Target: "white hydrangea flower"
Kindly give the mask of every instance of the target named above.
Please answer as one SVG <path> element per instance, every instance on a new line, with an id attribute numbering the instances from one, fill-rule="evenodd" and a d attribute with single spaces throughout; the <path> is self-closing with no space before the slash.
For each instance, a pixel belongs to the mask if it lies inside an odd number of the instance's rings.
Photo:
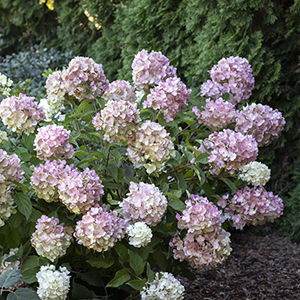
<path id="1" fill-rule="evenodd" d="M 141 299 L 144 300 L 184 300 L 184 286 L 170 273 L 164 272 L 156 273 L 154 281 L 149 284 L 145 286 L 141 292 Z"/>
<path id="2" fill-rule="evenodd" d="M 4 131 L 0 131 L 0 144 L 3 143 L 8 140 L 7 134 L 8 133 Z"/>
<path id="3" fill-rule="evenodd" d="M 2 96 L 6 96 L 8 97 L 11 90 L 10 87 L 13 83 L 13 81 L 12 80 L 8 78 L 4 75 L 0 73 L 0 94 L 4 95 Z"/>
<path id="4" fill-rule="evenodd" d="M 241 169 L 241 173 L 239 174 L 239 178 L 246 182 L 253 185 L 254 186 L 264 186 L 269 180 L 271 176 L 271 172 L 269 168 L 264 164 L 260 162 L 254 161 L 246 165 Z"/>
<path id="5" fill-rule="evenodd" d="M 153 235 L 152 236 L 152 231 L 151 229 L 146 223 L 142 222 L 137 222 L 127 227 L 126 232 L 129 238 L 129 244 L 134 246 L 138 248 L 143 247 L 150 243 Z"/>
<path id="6" fill-rule="evenodd" d="M 69 271 L 64 267 L 60 267 L 59 270 L 55 270 L 55 265 L 48 265 L 46 266 L 42 266 L 39 271 L 36 275 L 39 285 L 37 289 L 37 293 L 39 297 L 43 300 L 63 300 L 67 299 L 67 295 L 70 288 L 70 280 Z"/>

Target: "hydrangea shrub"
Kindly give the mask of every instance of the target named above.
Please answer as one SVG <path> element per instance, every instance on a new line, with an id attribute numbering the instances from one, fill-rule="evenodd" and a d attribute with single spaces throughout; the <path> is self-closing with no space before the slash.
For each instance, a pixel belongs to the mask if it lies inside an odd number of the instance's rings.
<path id="1" fill-rule="evenodd" d="M 46 82 L 45 93 L 39 104 L 26 94 L 10 95 L 7 89 L 0 114 L 3 124 L 0 147 L 0 236 L 2 243 L 2 276 L 9 276 L 5 294 L 10 292 L 36 299 L 93 299 L 106 297 L 108 287 L 121 298 L 184 300 L 184 287 L 175 276 L 182 275 L 192 279 L 194 275 L 187 266 L 198 269 L 222 263 L 232 252 L 228 227 L 241 229 L 248 225 L 261 225 L 273 221 L 283 213 L 282 199 L 263 187 L 270 178 L 269 167 L 256 161 L 259 148 L 272 142 L 284 127 L 285 120 L 280 112 L 262 104 L 251 103 L 251 92 L 254 86 L 254 80 L 249 62 L 239 57 L 224 58 L 210 70 L 212 80 L 198 86 L 201 97 L 190 98 L 191 92 L 176 74 L 176 70 L 161 52 L 141 50 L 132 60 L 132 83 L 121 79 L 109 83 L 101 66 L 88 57 L 75 57 L 66 69 L 50 73 Z M 3 108 L 8 100 L 16 117 L 7 114 Z M 29 104 L 21 109 L 14 109 L 24 102 Z"/>

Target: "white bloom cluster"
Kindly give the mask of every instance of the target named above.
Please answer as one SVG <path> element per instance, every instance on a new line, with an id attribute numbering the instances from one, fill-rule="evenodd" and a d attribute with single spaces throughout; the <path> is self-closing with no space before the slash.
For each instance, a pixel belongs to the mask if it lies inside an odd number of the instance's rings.
<path id="1" fill-rule="evenodd" d="M 0 131 L 0 144 L 1 144 L 8 140 L 7 133 L 4 131 Z"/>
<path id="2" fill-rule="evenodd" d="M 0 73 L 0 94 L 2 94 L 4 96 L 9 96 L 10 90 L 11 90 L 10 87 L 13 83 L 13 81 L 12 80 L 8 78 L 4 75 Z"/>
<path id="3" fill-rule="evenodd" d="M 241 173 L 239 174 L 239 178 L 248 183 L 253 185 L 254 186 L 263 186 L 269 181 L 271 174 L 271 172 L 269 168 L 264 164 L 260 162 L 254 161 L 246 165 L 241 169 Z"/>
<path id="4" fill-rule="evenodd" d="M 142 222 L 137 222 L 127 227 L 126 232 L 129 238 L 129 244 L 134 246 L 135 247 L 140 248 L 141 246 L 143 247 L 150 243 L 153 235 L 151 229 L 146 223 Z"/>
<path id="5" fill-rule="evenodd" d="M 141 299 L 144 300 L 184 300 L 184 287 L 171 273 L 163 272 L 159 272 L 161 273 L 156 273 L 154 281 L 143 288 L 141 292 Z"/>
<path id="6" fill-rule="evenodd" d="M 36 275 L 39 285 L 37 292 L 38 296 L 43 300 L 63 300 L 67 299 L 67 295 L 70 288 L 70 280 L 69 271 L 64 267 L 60 267 L 59 270 L 55 270 L 55 265 L 48 265 L 46 266 L 41 266 L 40 271 Z"/>

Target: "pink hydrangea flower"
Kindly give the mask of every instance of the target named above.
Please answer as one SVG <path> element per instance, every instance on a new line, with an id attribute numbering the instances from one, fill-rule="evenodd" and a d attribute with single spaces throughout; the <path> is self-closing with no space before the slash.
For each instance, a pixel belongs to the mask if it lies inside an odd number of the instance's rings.
<path id="1" fill-rule="evenodd" d="M 127 195 L 119 205 L 122 211 L 122 214 L 126 221 L 135 223 L 136 222 L 143 222 L 150 226 L 154 226 L 160 223 L 165 213 L 168 203 L 166 198 L 157 187 L 153 184 L 149 184 L 141 182 L 138 184 L 130 181 L 129 192 Z"/>
<path id="2" fill-rule="evenodd" d="M 132 76 L 134 84 L 137 89 L 142 90 L 149 91 L 150 87 L 152 87 L 162 81 L 170 77 L 176 77 L 176 68 L 169 65 L 169 59 L 160 52 L 156 52 L 152 50 L 149 54 L 146 50 L 143 50 L 136 54 L 132 64 Z"/>
<path id="3" fill-rule="evenodd" d="M 254 137 L 257 142 L 259 147 L 266 146 L 270 144 L 278 135 L 279 132 L 283 130 L 285 124 L 285 120 L 281 113 L 277 109 L 273 110 L 270 106 L 266 105 L 252 103 L 252 104 L 242 108 L 244 109 L 238 113 L 236 120 L 236 131 L 240 132 L 244 134 L 250 134 Z"/>
<path id="4" fill-rule="evenodd" d="M 55 161 L 46 161 L 46 163 L 35 167 L 34 171 L 31 177 L 31 184 L 33 188 L 34 188 L 36 192 L 38 197 L 43 199 L 47 202 L 58 201 L 59 194 L 58 193 L 58 186 L 63 178 L 67 176 L 73 168 L 73 165 L 70 166 L 66 165 L 66 161 L 62 160 L 57 160 L 59 161 L 53 160 Z"/>
<path id="5" fill-rule="evenodd" d="M 207 233 L 189 232 L 185 235 L 183 239 L 177 234 L 170 243 L 170 245 L 173 249 L 173 257 L 181 261 L 186 260 L 190 265 L 193 268 L 199 269 L 205 267 L 211 267 L 223 262 L 230 254 L 232 249 L 230 246 L 230 233 L 226 232 L 222 227 L 216 227 L 214 231 Z"/>
<path id="6" fill-rule="evenodd" d="M 206 101 L 206 105 L 203 111 L 201 111 L 196 107 L 192 107 L 192 112 L 194 112 L 197 117 L 199 124 L 203 124 L 209 127 L 214 130 L 218 130 L 222 129 L 226 127 L 230 124 L 235 121 L 237 112 L 234 108 L 234 105 L 229 102 L 225 101 L 221 98 L 219 98 L 214 101 L 207 99 Z"/>
<path id="7" fill-rule="evenodd" d="M 208 80 L 202 84 L 201 87 L 201 96 L 203 97 L 216 98 L 214 99 L 220 98 L 223 94 L 223 88 L 221 84 L 217 82 L 214 82 L 210 80 Z"/>
<path id="8" fill-rule="evenodd" d="M 155 110 L 162 110 L 164 115 L 164 119 L 168 122 L 173 121 L 177 113 L 181 112 L 187 105 L 187 101 L 189 98 L 191 90 L 186 88 L 185 84 L 177 77 L 173 78 L 168 78 L 164 81 L 161 81 L 157 86 L 152 89 L 150 93 L 147 97 L 147 100 L 143 104 L 144 108 L 151 107 Z"/>
<path id="9" fill-rule="evenodd" d="M 50 160 L 62 158 L 69 159 L 73 156 L 74 152 L 73 146 L 69 143 L 68 139 L 71 132 L 63 128 L 63 126 L 52 125 L 48 125 L 38 129 L 38 133 L 35 138 L 34 143 L 35 149 L 37 152 L 37 157 L 42 160 Z"/>
<path id="10" fill-rule="evenodd" d="M 202 144 L 199 149 L 202 153 L 206 152 L 210 153 L 208 158 L 210 165 L 210 173 L 213 175 L 219 175 L 222 168 L 227 172 L 233 175 L 235 171 L 241 169 L 245 165 L 250 162 L 256 160 L 258 153 L 258 148 L 257 143 L 254 138 L 250 135 L 244 135 L 240 133 L 235 132 L 229 129 L 225 129 L 220 132 L 215 132 L 208 137 Z M 205 149 L 209 148 L 210 150 Z"/>
<path id="11" fill-rule="evenodd" d="M 81 221 L 78 221 L 76 226 L 74 235 L 78 242 L 78 243 L 83 245 L 98 252 L 104 252 L 108 250 L 114 246 L 118 240 L 121 240 L 125 236 L 126 224 L 125 220 L 118 217 L 117 211 L 108 212 L 104 205 L 103 206 L 95 205 L 83 216 Z"/>
<path id="12" fill-rule="evenodd" d="M 6 151 L 0 149 L 0 183 L 4 183 L 12 181 L 16 181 L 18 182 L 22 179 L 23 179 L 24 172 L 21 168 L 21 162 L 19 158 L 16 154 L 8 155 Z"/>
<path id="13" fill-rule="evenodd" d="M 47 258 L 53 262 L 58 258 L 64 255 L 71 242 L 72 235 L 68 234 L 64 228 L 63 224 L 59 225 L 59 219 L 55 218 L 54 217 L 50 218 L 43 214 L 37 221 L 36 227 L 36 231 L 32 234 L 31 241 L 32 246 L 36 249 L 37 254 Z"/>
<path id="14" fill-rule="evenodd" d="M 91 207 L 97 204 L 101 197 L 104 194 L 102 182 L 99 178 L 95 171 L 88 168 L 86 168 L 83 172 L 79 172 L 78 169 L 71 170 L 64 178 L 62 178 L 60 183 L 58 186 L 59 199 L 66 205 L 69 211 L 75 214 L 83 214 L 87 212 Z"/>
<path id="15" fill-rule="evenodd" d="M 237 191 L 237 192 L 232 198 L 227 208 L 225 209 L 231 216 L 233 223 L 237 229 L 242 229 L 246 225 L 262 225 L 268 222 L 272 222 L 283 214 L 283 201 L 279 196 L 275 195 L 271 192 L 266 191 L 263 187 L 258 187 L 250 188 L 246 186 L 242 189 Z"/>
<path id="16" fill-rule="evenodd" d="M 165 164 L 169 159 L 174 157 L 175 155 L 174 145 L 169 134 L 160 124 L 146 120 L 141 126 L 136 133 L 134 142 L 130 143 L 127 149 L 127 154 L 130 160 L 133 164 L 135 168 L 145 167 L 148 174 L 158 175 L 162 172 Z"/>
<path id="17" fill-rule="evenodd" d="M 105 133 L 104 135 L 104 139 L 112 143 L 123 141 L 133 140 L 135 137 L 135 133 L 138 127 L 141 120 L 139 111 L 136 103 L 132 103 L 128 101 L 117 101 L 109 100 L 106 105 L 101 111 L 101 115 L 99 112 L 93 119 L 93 124 L 97 131 L 103 129 Z"/>
<path id="18" fill-rule="evenodd" d="M 3 99 L 0 104 L 0 117 L 2 118 L 3 124 L 12 129 L 12 131 L 23 132 L 28 135 L 30 133 L 34 132 L 36 126 L 39 122 L 45 118 L 43 108 L 39 107 L 37 102 L 34 101 L 35 97 L 28 97 L 24 94 L 20 93 L 18 97 L 14 96 L 7 98 Z"/>
<path id="19" fill-rule="evenodd" d="M 56 71 L 49 75 L 46 81 L 46 85 L 45 86 L 47 94 L 48 103 L 50 107 L 51 107 L 53 112 L 58 112 L 62 106 L 65 101 L 66 88 L 64 80 L 66 70 L 62 70 L 64 71 Z"/>
<path id="20" fill-rule="evenodd" d="M 252 74 L 252 70 L 251 66 L 246 58 L 236 57 L 231 56 L 228 58 L 224 58 L 219 61 L 217 65 L 214 65 L 212 69 L 209 72 L 214 83 L 218 83 L 222 85 L 222 89 L 218 88 L 222 91 L 221 97 L 225 93 L 229 93 L 230 97 L 229 102 L 232 102 L 234 104 L 243 102 L 250 97 L 253 89 L 255 80 Z M 216 86 L 215 88 L 220 86 Z"/>
<path id="21" fill-rule="evenodd" d="M 196 232 L 202 234 L 214 231 L 215 227 L 221 226 L 220 215 L 218 208 L 211 202 L 205 197 L 202 197 L 198 195 L 191 195 L 191 199 L 185 201 L 186 209 L 182 213 L 182 217 L 179 213 L 175 214 L 178 221 L 178 229 L 187 229 L 190 233 Z"/>
<path id="22" fill-rule="evenodd" d="M 131 86 L 129 82 L 124 80 L 117 80 L 110 83 L 108 88 L 104 93 L 102 97 L 107 101 L 111 100 L 118 101 L 123 101 L 136 102 L 137 99 L 134 86 Z"/>
<path id="23" fill-rule="evenodd" d="M 86 57 L 76 57 L 71 60 L 68 66 L 67 70 L 64 74 L 64 79 L 67 92 L 69 96 L 75 96 L 80 102 L 86 98 L 93 99 L 98 96 L 102 96 L 107 89 L 109 83 L 104 74 L 101 64 L 95 63 L 93 59 Z"/>

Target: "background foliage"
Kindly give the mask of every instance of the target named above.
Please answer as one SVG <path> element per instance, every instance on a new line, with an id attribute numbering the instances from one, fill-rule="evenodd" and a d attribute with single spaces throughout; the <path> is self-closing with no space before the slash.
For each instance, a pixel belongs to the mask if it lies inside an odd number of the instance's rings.
<path id="1" fill-rule="evenodd" d="M 198 93 L 200 84 L 210 76 L 207 72 L 219 59 L 233 55 L 247 58 L 251 63 L 256 81 L 252 100 L 266 104 L 283 112 L 287 122 L 284 132 L 271 146 L 261 150 L 260 158 L 272 169 L 272 181 L 268 187 L 285 199 L 285 214 L 280 222 L 283 232 L 289 236 L 298 239 L 300 202 L 299 189 L 299 150 L 300 146 L 299 133 L 300 98 L 300 42 L 299 37 L 300 1 L 236 0 L 229 4 L 226 0 L 214 1 L 143 0 L 119 1 L 102 0 L 94 1 L 55 1 L 54 11 L 50 11 L 45 4 L 40 5 L 38 1 L 11 1 L 0 0 L 1 55 L 20 51 L 42 41 L 49 47 L 53 46 L 63 51 L 73 50 L 75 54 L 90 56 L 103 65 L 106 75 L 111 81 L 118 78 L 131 80 L 130 66 L 134 56 L 141 49 L 160 51 L 170 59 L 171 64 L 178 68 L 177 73 L 188 86 L 193 88 L 193 93 Z M 98 30 L 85 14 L 85 9 L 93 16 L 97 15 L 102 28 Z"/>

